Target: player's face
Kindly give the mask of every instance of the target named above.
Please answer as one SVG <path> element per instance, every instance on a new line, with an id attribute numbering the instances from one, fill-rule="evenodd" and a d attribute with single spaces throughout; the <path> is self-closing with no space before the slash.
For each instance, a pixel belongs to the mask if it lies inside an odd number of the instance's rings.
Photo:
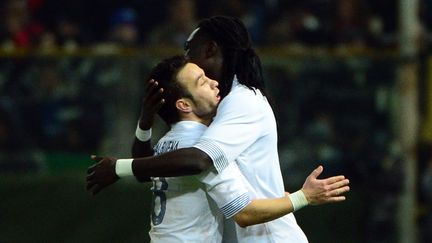
<path id="1" fill-rule="evenodd" d="M 185 43 L 184 49 L 185 53 L 185 55 L 188 59 L 191 62 L 195 63 L 200 66 L 202 67 L 203 63 L 202 58 L 201 52 L 202 53 L 197 42 L 197 38 L 196 35 L 199 30 L 200 29 L 195 29 L 190 35 Z"/>
<path id="2" fill-rule="evenodd" d="M 207 77 L 202 69 L 193 63 L 187 63 L 184 68 L 181 69 L 177 75 L 178 82 L 191 94 L 192 98 L 192 107 L 193 111 L 198 117 L 203 118 L 210 118 L 214 116 L 216 111 L 217 106 L 220 100 L 218 85 L 218 82 Z"/>
<path id="3" fill-rule="evenodd" d="M 213 67 L 214 65 L 210 64 L 208 58 L 206 58 L 206 54 L 205 47 L 203 40 L 198 37 L 197 34 L 199 29 L 195 29 L 191 34 L 186 42 L 184 47 L 185 53 L 186 58 L 191 62 L 196 64 L 206 72 L 209 77 L 215 78 L 217 77 L 214 72 Z"/>

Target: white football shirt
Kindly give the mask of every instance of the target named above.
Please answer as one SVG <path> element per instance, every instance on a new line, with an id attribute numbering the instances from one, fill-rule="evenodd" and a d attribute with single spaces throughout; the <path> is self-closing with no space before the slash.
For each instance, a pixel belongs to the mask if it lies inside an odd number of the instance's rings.
<path id="1" fill-rule="evenodd" d="M 233 166 L 227 166 L 223 173 L 218 173 L 214 168 L 209 171 L 196 176 L 172 177 L 153 177 L 153 199 L 151 215 L 151 229 L 149 233 L 152 242 L 195 242 L 218 243 L 222 241 L 222 224 L 223 214 L 227 219 L 234 215 L 248 205 L 250 201 L 248 190 L 241 173 L 233 162 Z M 159 141 L 154 148 L 156 155 L 164 153 L 181 148 L 193 146 L 208 127 L 203 124 L 191 121 L 180 121 L 172 126 L 171 130 L 163 137 Z"/>
<path id="2" fill-rule="evenodd" d="M 211 157 L 218 172 L 223 172 L 229 164 L 235 162 L 250 185 L 249 191 L 253 198 L 272 198 L 283 197 L 285 192 L 284 185 L 280 168 L 277 147 L 277 129 L 274 114 L 267 100 L 259 90 L 252 90 L 240 84 L 235 78 L 231 92 L 220 102 L 216 116 L 195 147 L 206 153 Z M 307 238 L 297 223 L 292 213 L 278 219 L 262 224 L 242 228 L 236 225 L 237 236 L 239 242 L 269 242 L 298 243 L 307 242 Z"/>

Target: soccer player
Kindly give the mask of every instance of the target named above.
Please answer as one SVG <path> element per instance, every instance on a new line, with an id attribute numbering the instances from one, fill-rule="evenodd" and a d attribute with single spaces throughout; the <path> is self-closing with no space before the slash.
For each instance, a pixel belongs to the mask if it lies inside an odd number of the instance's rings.
<path id="1" fill-rule="evenodd" d="M 153 198 L 151 216 L 151 229 L 149 233 L 152 242 L 200 242 L 217 243 L 222 241 L 222 215 L 213 201 L 208 199 L 208 195 L 212 196 L 216 194 L 217 205 L 221 205 L 226 216 L 230 217 L 244 207 L 237 199 L 241 194 L 247 196 L 247 189 L 242 187 L 241 174 L 237 171 L 228 169 L 223 173 L 219 174 L 209 171 L 196 176 L 174 177 L 159 177 L 153 178 Z M 165 90 L 165 103 L 159 111 L 160 116 L 172 129 L 159 140 L 154 149 L 156 155 L 180 148 L 193 146 L 197 141 L 210 123 L 220 99 L 217 82 L 206 77 L 203 71 L 197 65 L 187 62 L 184 56 L 177 56 L 160 62 L 152 71 L 150 77 L 158 80 L 159 86 Z M 117 173 L 121 176 L 122 163 L 118 163 Z M 152 155 L 152 150 L 148 143 L 147 154 L 142 155 Z M 144 181 L 147 178 L 139 178 Z"/>
<path id="2" fill-rule="evenodd" d="M 151 237 L 153 242 L 195 242 L 199 241 L 210 242 L 221 242 L 221 235 L 222 217 L 212 204 L 212 200 L 208 200 L 206 191 L 227 218 L 234 216 L 235 221 L 242 226 L 265 222 L 294 211 L 290 199 L 286 197 L 275 199 L 249 201 L 248 196 L 247 182 L 242 181 L 243 177 L 235 163 L 231 163 L 222 173 L 211 171 L 203 173 L 198 177 L 193 176 L 172 178 L 153 178 L 154 184 L 153 190 L 155 195 L 153 204 Z M 177 56 L 163 61 L 154 68 L 150 76 L 153 79 L 158 80 L 159 84 L 165 91 L 165 103 L 159 111 L 160 116 L 172 128 L 155 146 L 155 154 L 160 154 L 183 147 L 190 147 L 194 145 L 211 122 L 220 99 L 217 81 L 208 78 L 199 66 L 187 62 L 184 56 Z M 333 186 L 342 188 L 348 182 L 340 178 Z M 122 177 L 122 160 L 116 170 Z M 193 201 L 194 210 L 190 210 L 190 206 Z M 314 185 L 308 182 L 313 176 L 305 184 Z M 150 151 L 150 143 L 147 150 Z M 327 201 L 316 202 L 323 203 Z"/>
<path id="3" fill-rule="evenodd" d="M 191 34 L 186 46 L 186 53 L 190 60 L 202 67 L 211 78 L 220 80 L 219 87 L 222 100 L 219 104 L 215 118 L 194 147 L 175 150 L 158 156 L 134 159 L 132 162 L 107 158 L 102 159 L 94 166 L 89 168 L 88 189 L 97 193 L 103 188 L 115 182 L 118 178 L 115 173 L 115 167 L 124 164 L 128 168 L 128 172 L 140 177 L 155 176 L 176 176 L 197 174 L 204 172 L 213 166 L 221 175 L 232 163 L 236 163 L 249 185 L 249 194 L 254 198 L 283 198 L 285 194 L 277 151 L 277 137 L 276 124 L 273 112 L 267 100 L 261 70 L 260 60 L 251 46 L 249 34 L 242 22 L 235 18 L 223 17 L 214 17 L 200 22 L 197 29 Z M 292 213 L 272 221 L 244 228 L 236 226 L 237 239 L 241 242 L 307 242 L 307 238 L 297 224 Z M 324 180 L 317 183 L 321 191 L 318 196 L 329 195 L 336 196 L 339 201 L 346 190 L 329 186 L 336 182 L 332 180 Z M 314 198 L 305 188 L 289 195 L 294 210 L 305 202 L 313 204 Z M 322 166 L 311 174 L 320 174 Z M 134 147 L 140 147 L 139 142 Z"/>

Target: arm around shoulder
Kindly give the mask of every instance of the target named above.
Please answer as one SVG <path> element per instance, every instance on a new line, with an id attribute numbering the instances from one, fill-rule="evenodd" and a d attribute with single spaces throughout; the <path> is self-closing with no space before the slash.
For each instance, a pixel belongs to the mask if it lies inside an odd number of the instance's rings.
<path id="1" fill-rule="evenodd" d="M 173 151 L 152 157 L 135 158 L 132 164 L 132 169 L 135 176 L 144 177 L 173 177 L 178 176 L 193 175 L 201 173 L 209 169 L 213 164 L 211 158 L 204 152 L 196 148 L 184 148 Z"/>

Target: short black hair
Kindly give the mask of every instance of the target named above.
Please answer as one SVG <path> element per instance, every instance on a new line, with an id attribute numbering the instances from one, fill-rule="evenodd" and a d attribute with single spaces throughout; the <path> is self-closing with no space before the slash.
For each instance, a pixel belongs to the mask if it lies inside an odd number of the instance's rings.
<path id="1" fill-rule="evenodd" d="M 158 82 L 158 87 L 164 89 L 163 96 L 165 101 L 164 103 L 158 112 L 159 116 L 169 125 L 176 123 L 180 120 L 179 114 L 175 104 L 177 100 L 183 97 L 191 97 L 191 94 L 180 84 L 176 78 L 178 73 L 188 62 L 184 55 L 178 55 L 163 60 L 154 67 L 151 72 L 149 78 L 154 80 Z"/>
<path id="2" fill-rule="evenodd" d="M 252 47 L 251 39 L 248 30 L 241 20 L 237 18 L 225 16 L 215 16 L 203 20 L 199 22 L 197 36 L 203 37 L 215 41 L 221 48 L 223 56 L 223 63 L 221 79 L 219 83 L 220 93 L 221 97 L 225 97 L 229 92 L 231 88 L 234 75 L 236 75 L 240 84 L 242 84 L 253 90 L 258 89 L 266 96 L 265 86 L 262 71 L 261 61 Z"/>

